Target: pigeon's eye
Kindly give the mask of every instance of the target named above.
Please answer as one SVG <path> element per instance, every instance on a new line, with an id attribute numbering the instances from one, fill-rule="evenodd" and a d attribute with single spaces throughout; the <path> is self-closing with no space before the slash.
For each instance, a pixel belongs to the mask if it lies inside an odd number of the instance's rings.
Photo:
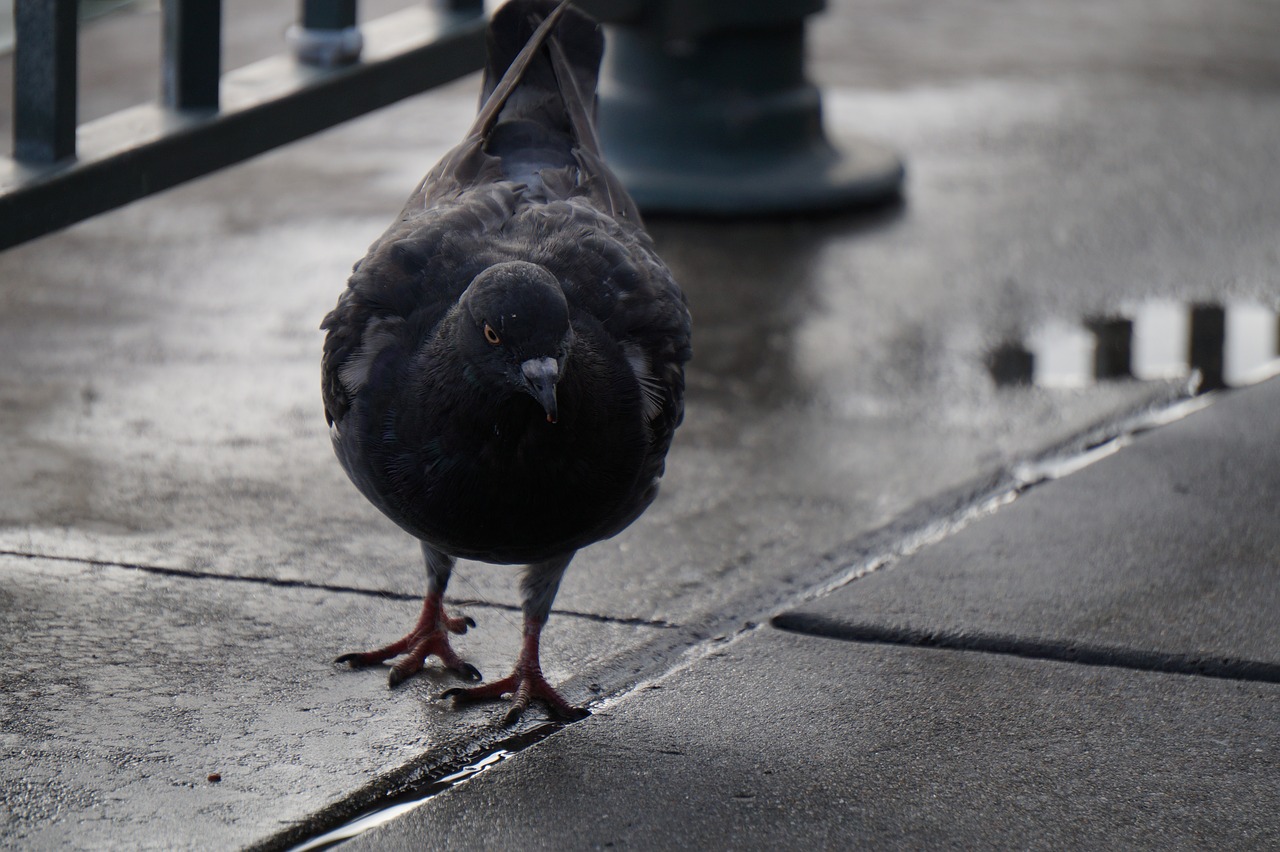
<path id="1" fill-rule="evenodd" d="M 501 343 L 501 339 L 499 335 L 493 327 L 487 323 L 485 323 L 483 330 L 485 339 L 492 345 L 497 345 Z"/>

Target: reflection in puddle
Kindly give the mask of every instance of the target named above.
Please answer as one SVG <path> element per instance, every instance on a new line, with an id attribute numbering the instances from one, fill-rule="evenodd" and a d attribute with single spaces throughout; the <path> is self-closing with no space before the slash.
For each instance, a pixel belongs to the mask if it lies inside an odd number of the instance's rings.
<path id="1" fill-rule="evenodd" d="M 1280 351 L 1280 324 L 1276 312 L 1260 305 L 1242 304 L 1230 306 L 1226 315 L 1224 368 L 1227 385 L 1240 385 L 1253 383 L 1269 377 L 1277 372 L 1275 360 Z"/>
<path id="2" fill-rule="evenodd" d="M 1115 379 L 1167 380 L 1197 374 L 1196 392 L 1251 384 L 1280 373 L 1280 321 L 1275 310 L 1255 303 L 1193 304 L 1160 301 L 1141 304 L 1119 315 L 1091 317 L 1075 323 L 1052 321 L 1035 328 L 1024 340 L 1007 342 L 989 352 L 988 365 L 997 385 L 1033 384 L 1044 387 L 1073 388 Z"/>
<path id="3" fill-rule="evenodd" d="M 320 852 L 389 822 L 427 803 L 429 799 L 441 792 L 464 782 L 510 756 L 514 753 L 504 749 L 498 749 L 457 771 L 432 782 L 423 790 L 410 794 L 406 801 L 396 801 L 301 844 L 291 848 L 289 852 Z"/>
<path id="4" fill-rule="evenodd" d="M 1186 306 L 1172 301 L 1150 302 L 1136 312 L 1133 320 L 1134 350 L 1133 377 L 1145 380 L 1174 379 L 1188 374 L 1190 316 Z"/>

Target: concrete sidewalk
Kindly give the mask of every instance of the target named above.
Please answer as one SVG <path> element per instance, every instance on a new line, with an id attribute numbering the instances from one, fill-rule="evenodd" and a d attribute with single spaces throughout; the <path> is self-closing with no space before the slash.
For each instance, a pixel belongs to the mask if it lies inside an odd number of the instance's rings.
<path id="1" fill-rule="evenodd" d="M 1062 481 L 1050 482 L 946 538 L 703 653 L 701 659 L 618 700 L 585 722 L 528 749 L 348 844 L 351 849 L 454 848 L 1025 848 L 1262 849 L 1280 845 L 1280 712 L 1280 444 L 1275 439 L 1280 380 L 1233 396 L 1164 429 L 1136 437 L 1131 446 Z"/>
<path id="2" fill-rule="evenodd" d="M 594 813 L 569 793 L 600 804 L 598 833 L 503 835 L 522 842 L 787 843 L 1102 845 L 1108 838 L 1264 845 L 1275 829 L 1275 684 L 1256 680 L 1275 666 L 1275 456 L 1266 439 L 1277 401 L 1274 384 L 1238 391 L 1063 481 L 1040 485 L 991 517 L 961 527 L 982 507 L 1187 395 L 1187 319 L 1192 304 L 1223 306 L 1227 378 L 1245 384 L 1276 355 L 1280 216 L 1280 12 L 1248 0 L 1185 0 L 1156 4 L 839 0 L 812 29 L 813 63 L 833 135 L 872 134 L 901 150 L 910 169 L 906 203 L 868 215 L 749 223 L 653 221 L 650 229 L 692 302 L 696 323 L 686 422 L 676 438 L 661 499 L 625 534 L 582 552 L 564 581 L 543 647 L 548 679 L 597 712 L 425 805 L 416 821 L 383 830 L 460 845 Z M 536 712 L 513 732 L 494 726 L 495 707 L 456 710 L 432 698 L 453 681 L 434 671 L 390 692 L 382 672 L 335 669 L 333 656 L 399 636 L 415 616 L 423 581 L 417 547 L 354 492 L 331 455 L 318 398 L 319 325 L 355 260 L 393 217 L 413 185 L 470 123 L 478 82 L 472 78 L 0 256 L 0 847 L 23 849 L 287 847 L 475 760 L 546 735 Z M 480 624 L 457 647 L 488 676 L 502 674 L 518 648 L 518 599 L 511 569 L 465 563 L 450 588 L 456 605 Z M 1116 315 L 1132 318 L 1134 379 L 1092 382 L 1087 322 Z M 703 819 L 645 835 L 628 829 L 682 810 L 653 811 L 660 790 L 685 791 Z M 1035 382 L 1005 386 L 991 378 L 992 352 L 1024 350 L 1037 355 Z M 154 48 L 117 18 L 109 42 L 137 53 Z M 442 835 L 440 822 L 462 810 L 474 835 Z M 825 594 L 867 566 L 892 565 Z M 780 614 L 805 636 L 763 625 Z"/>

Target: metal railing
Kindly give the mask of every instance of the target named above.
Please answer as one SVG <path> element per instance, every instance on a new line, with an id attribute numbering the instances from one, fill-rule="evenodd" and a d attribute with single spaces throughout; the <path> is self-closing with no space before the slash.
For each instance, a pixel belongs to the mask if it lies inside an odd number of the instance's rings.
<path id="1" fill-rule="evenodd" d="M 423 3 L 357 27 L 357 0 L 303 0 L 298 24 L 289 31 L 292 51 L 223 74 L 221 70 L 221 0 L 163 0 L 162 94 L 158 103 L 140 105 L 77 127 L 77 0 L 17 0 L 15 11 L 13 158 L 0 158 L 0 249 L 7 248 L 235 163 L 449 81 L 483 66 L 484 0 L 438 0 L 430 7 Z"/>

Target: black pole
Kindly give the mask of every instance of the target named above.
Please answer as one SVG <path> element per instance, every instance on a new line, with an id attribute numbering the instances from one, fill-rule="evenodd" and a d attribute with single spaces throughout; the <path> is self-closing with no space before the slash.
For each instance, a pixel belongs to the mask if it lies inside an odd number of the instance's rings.
<path id="1" fill-rule="evenodd" d="M 217 110 L 219 106 L 219 86 L 221 74 L 221 0 L 163 0 L 164 29 L 163 50 L 163 103 L 170 108 L 181 110 L 191 109 Z"/>
<path id="2" fill-rule="evenodd" d="M 1094 378 L 1098 380 L 1106 380 L 1128 378 L 1132 377 L 1132 354 L 1133 320 L 1121 317 L 1096 317 L 1086 320 L 1086 326 L 1094 335 L 1096 344 L 1094 358 Z"/>
<path id="3" fill-rule="evenodd" d="M 1225 325 L 1225 308 L 1216 304 L 1197 304 L 1192 306 L 1190 327 L 1189 358 L 1191 367 L 1201 373 L 1201 383 L 1197 392 L 1208 392 L 1226 387 L 1224 371 Z"/>
<path id="4" fill-rule="evenodd" d="M 304 28 L 316 30 L 342 30 L 356 25 L 357 11 L 357 0 L 303 0 L 302 19 L 301 23 Z"/>
<path id="5" fill-rule="evenodd" d="M 77 68 L 77 0 L 17 0 L 15 12 L 14 93 L 14 152 L 16 160 L 47 163 L 74 156 L 76 152 Z"/>

